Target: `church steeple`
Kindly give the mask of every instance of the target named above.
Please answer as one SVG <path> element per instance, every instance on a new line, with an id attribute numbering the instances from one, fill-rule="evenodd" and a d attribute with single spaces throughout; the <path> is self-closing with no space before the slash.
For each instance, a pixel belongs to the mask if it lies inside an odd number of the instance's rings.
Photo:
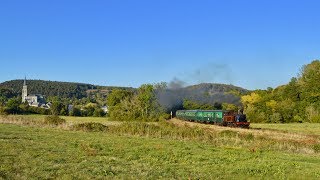
<path id="1" fill-rule="evenodd" d="M 22 101 L 24 104 L 26 100 L 28 95 L 27 92 L 26 75 L 25 77 L 23 85 L 22 94 Z"/>
<path id="2" fill-rule="evenodd" d="M 26 86 L 26 75 L 25 77 L 23 86 Z"/>

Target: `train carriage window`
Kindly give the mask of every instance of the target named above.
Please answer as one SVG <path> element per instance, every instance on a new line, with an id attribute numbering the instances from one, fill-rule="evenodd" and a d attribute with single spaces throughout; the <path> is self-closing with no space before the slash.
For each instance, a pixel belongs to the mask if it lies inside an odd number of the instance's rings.
<path id="1" fill-rule="evenodd" d="M 220 112 L 216 113 L 216 118 L 222 118 L 222 114 L 223 113 Z"/>

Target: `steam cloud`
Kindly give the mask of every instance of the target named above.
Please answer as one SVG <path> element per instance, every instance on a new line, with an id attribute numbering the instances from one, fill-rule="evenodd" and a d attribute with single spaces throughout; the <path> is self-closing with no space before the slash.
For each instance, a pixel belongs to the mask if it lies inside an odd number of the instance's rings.
<path id="1" fill-rule="evenodd" d="M 176 77 L 174 77 L 172 81 L 168 83 L 168 88 L 171 89 L 180 89 L 184 87 L 187 83 L 181 80 Z"/>
<path id="2" fill-rule="evenodd" d="M 183 78 L 174 77 L 168 84 L 168 88 L 171 89 L 180 89 L 185 87 L 189 85 L 203 83 L 215 83 L 232 84 L 234 79 L 232 75 L 232 71 L 227 64 L 222 64 L 210 63 L 203 67 L 197 69 L 192 72 L 186 73 L 186 76 Z"/>
<path id="3" fill-rule="evenodd" d="M 211 82 L 212 83 L 218 83 L 231 84 L 233 81 L 232 72 L 227 64 L 222 64 L 210 63 L 203 67 L 199 68 L 194 71 L 190 73 L 186 73 L 186 75 L 183 79 L 175 77 L 168 83 L 168 89 L 162 90 L 157 93 L 158 100 L 162 107 L 163 107 L 168 111 L 172 110 L 174 111 L 182 108 L 183 99 L 188 98 L 201 100 L 212 101 L 218 99 L 223 100 L 229 102 L 234 100 L 234 97 L 230 97 L 223 94 L 217 94 L 210 97 L 203 97 L 203 89 L 188 89 L 184 87 L 188 86 L 192 84 L 207 83 Z"/>

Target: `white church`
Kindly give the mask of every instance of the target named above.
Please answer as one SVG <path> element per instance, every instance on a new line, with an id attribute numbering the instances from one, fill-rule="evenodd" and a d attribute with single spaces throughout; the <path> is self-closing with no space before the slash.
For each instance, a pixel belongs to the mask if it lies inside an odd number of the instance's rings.
<path id="1" fill-rule="evenodd" d="M 45 108 L 45 109 L 49 109 L 51 107 L 51 103 L 46 103 L 44 96 L 40 94 L 32 94 L 28 95 L 26 79 L 25 77 L 22 90 L 22 103 L 28 102 L 29 106 Z"/>

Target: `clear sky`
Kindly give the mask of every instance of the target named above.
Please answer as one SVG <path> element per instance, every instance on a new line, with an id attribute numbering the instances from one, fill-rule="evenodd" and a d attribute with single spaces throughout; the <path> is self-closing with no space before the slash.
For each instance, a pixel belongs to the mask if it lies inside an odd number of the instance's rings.
<path id="1" fill-rule="evenodd" d="M 215 82 L 235 85 L 250 89 L 273 87 L 289 82 L 290 78 L 297 75 L 301 66 L 319 58 L 320 54 L 320 17 L 319 13 L 320 1 L 300 0 L 268 0 L 264 1 L 254 0 L 85 0 L 0 0 L 0 82 L 15 79 L 22 79 L 25 75 L 30 79 L 39 79 L 90 83 L 100 85 L 132 86 L 137 87 L 144 83 L 168 82 L 176 78 L 191 84 L 203 82 Z"/>

